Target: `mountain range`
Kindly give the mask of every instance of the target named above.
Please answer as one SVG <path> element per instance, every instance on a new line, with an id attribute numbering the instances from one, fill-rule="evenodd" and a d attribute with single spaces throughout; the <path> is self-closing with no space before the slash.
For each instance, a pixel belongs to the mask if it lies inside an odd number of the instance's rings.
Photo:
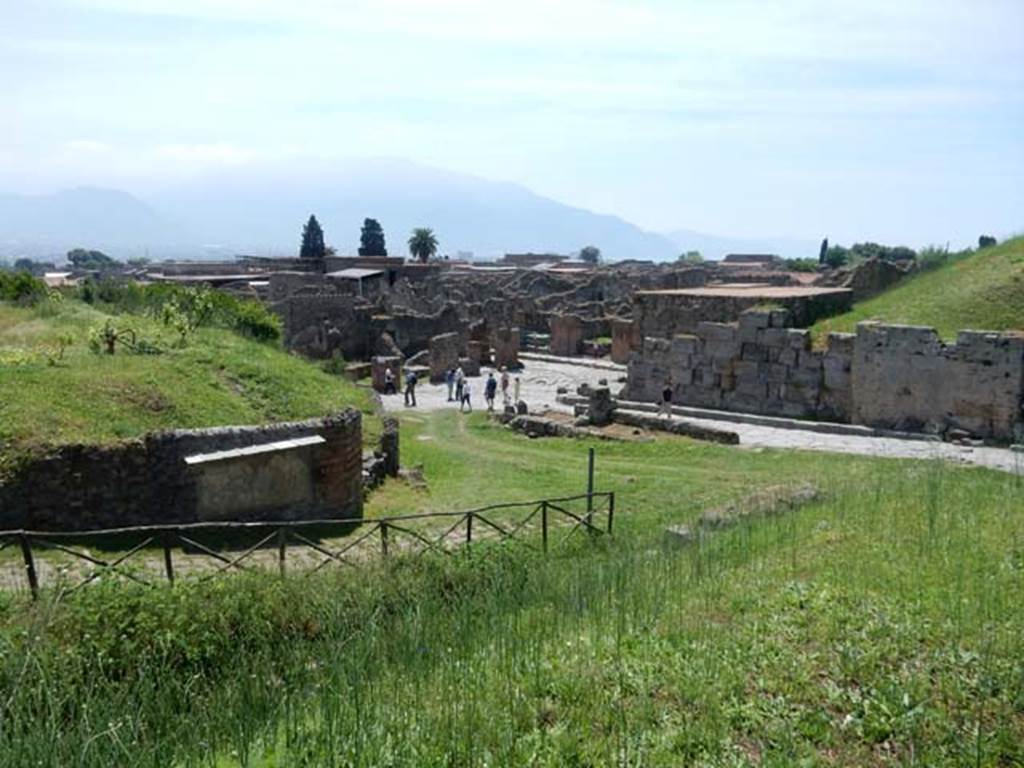
<path id="1" fill-rule="evenodd" d="M 718 258 L 730 251 L 768 251 L 791 255 L 814 255 L 816 244 L 798 240 L 722 238 L 685 230 L 663 233 L 649 232 L 617 216 L 597 213 L 543 197 L 520 185 L 492 181 L 397 160 L 367 160 L 326 167 L 309 165 L 236 169 L 149 192 L 144 199 L 122 190 L 82 187 L 41 195 L 0 194 L 0 257 L 59 258 L 72 247 L 96 248 L 119 258 L 147 255 L 153 258 L 222 258 L 236 254 L 295 255 L 303 223 L 314 212 L 326 232 L 327 242 L 341 254 L 356 252 L 362 219 L 374 217 L 384 225 L 390 253 L 405 254 L 405 238 L 413 227 L 430 226 L 441 240 L 441 253 L 472 252 L 477 259 L 493 258 L 507 252 L 573 253 L 586 245 L 597 245 L 608 260 L 635 259 L 670 260 L 686 250 L 700 250 L 706 258 Z"/>

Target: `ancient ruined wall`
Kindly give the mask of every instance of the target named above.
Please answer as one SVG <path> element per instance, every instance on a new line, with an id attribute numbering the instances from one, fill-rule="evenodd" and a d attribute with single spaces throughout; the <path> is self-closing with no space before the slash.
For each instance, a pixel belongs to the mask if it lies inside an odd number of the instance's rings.
<path id="1" fill-rule="evenodd" d="M 293 295 L 277 305 L 284 319 L 284 341 L 286 348 L 314 358 L 329 358 L 336 350 L 349 360 L 364 359 L 372 353 L 374 347 L 369 307 L 358 306 L 353 297 L 341 295 Z"/>
<path id="2" fill-rule="evenodd" d="M 217 520 L 348 518 L 362 516 L 362 449 L 360 412 L 350 409 L 330 418 L 256 426 L 162 432 L 112 446 L 72 445 L 56 448 L 50 455 L 28 462 L 12 481 L 0 487 L 0 529 L 27 528 L 37 530 L 91 530 L 121 526 L 187 523 Z M 231 457 L 203 465 L 187 465 L 184 457 L 312 436 L 322 436 L 323 443 L 246 456 Z"/>
<path id="3" fill-rule="evenodd" d="M 429 358 L 430 380 L 435 383 L 444 381 L 447 373 L 451 369 L 458 368 L 461 350 L 463 346 L 460 334 L 452 332 L 433 336 L 429 342 Z"/>
<path id="4" fill-rule="evenodd" d="M 493 334 L 492 341 L 494 352 L 493 360 L 496 368 L 519 368 L 519 355 L 521 334 L 518 327 L 510 327 L 498 328 Z"/>
<path id="5" fill-rule="evenodd" d="M 464 325 L 455 306 L 449 305 L 434 315 L 422 315 L 414 313 L 403 313 L 375 318 L 375 326 L 379 332 L 389 332 L 395 343 L 407 357 L 428 348 L 430 340 L 433 336 L 453 332 L 460 332 Z"/>
<path id="6" fill-rule="evenodd" d="M 584 324 L 581 318 L 574 315 L 557 315 L 550 318 L 550 331 L 551 335 L 550 348 L 552 354 L 562 356 L 571 356 L 578 355 L 581 351 L 584 338 Z"/>
<path id="7" fill-rule="evenodd" d="M 271 302 L 279 302 L 298 292 L 309 288 L 322 289 L 326 281 L 322 274 L 290 270 L 271 273 L 268 278 L 269 284 L 269 294 Z"/>
<path id="8" fill-rule="evenodd" d="M 858 423 L 882 428 L 940 433 L 961 428 L 975 436 L 1007 441 L 1020 438 L 1024 397 L 1024 334 L 963 331 L 955 344 L 942 344 L 934 329 L 861 323 L 856 334 L 830 334 L 826 350 L 812 350 L 809 331 L 785 327 L 789 318 L 784 311 L 749 311 L 736 323 L 699 323 L 695 334 L 677 334 L 671 338 L 647 337 L 630 360 L 625 398 L 657 401 L 666 381 L 672 382 L 677 403 L 763 414 Z"/>
<path id="9" fill-rule="evenodd" d="M 862 323 L 858 325 L 854 351 L 853 382 L 853 419 L 859 423 L 883 427 L 940 432 L 953 428 L 1008 441 L 1015 438 L 1015 430 L 1022 420 L 1021 408 L 1024 395 L 1024 334 L 961 331 L 955 344 L 943 344 L 933 328 Z"/>
<path id="10" fill-rule="evenodd" d="M 631 320 L 615 318 L 611 321 L 612 338 L 611 359 L 614 363 L 627 364 L 633 353 L 641 349 L 642 341 L 637 324 Z"/>
<path id="11" fill-rule="evenodd" d="M 627 397 L 645 400 L 658 400 L 666 381 L 671 381 L 677 402 L 703 407 L 794 417 L 848 420 L 849 383 L 849 346 L 842 335 L 834 334 L 827 351 L 812 351 L 809 331 L 784 327 L 787 314 L 783 311 L 745 313 L 736 324 L 701 322 L 695 334 L 677 334 L 672 339 L 644 338 L 641 352 L 630 361 Z"/>
<path id="12" fill-rule="evenodd" d="M 851 294 L 848 290 L 816 295 L 776 296 L 768 298 L 753 291 L 750 295 L 727 295 L 662 292 L 638 292 L 634 297 L 633 316 L 637 323 L 641 337 L 653 336 L 670 337 L 679 333 L 695 333 L 699 322 L 737 322 L 744 312 L 767 303 L 780 306 L 788 311 L 790 326 L 807 327 L 819 319 L 846 311 L 850 307 Z"/>

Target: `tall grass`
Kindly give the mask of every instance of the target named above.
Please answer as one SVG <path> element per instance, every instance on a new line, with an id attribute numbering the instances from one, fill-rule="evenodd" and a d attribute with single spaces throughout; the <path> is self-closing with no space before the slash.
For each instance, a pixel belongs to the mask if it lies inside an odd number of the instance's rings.
<path id="1" fill-rule="evenodd" d="M 514 548 L 323 575 L 310 580 L 244 579 L 153 592 L 111 585 L 19 622 L 9 606 L 3 642 L 1 763 L 13 765 L 244 765 L 248 766 L 826 764 L 1011 765 L 1024 759 L 1024 521 L 1020 479 L 988 472 L 917 464 L 848 481 L 838 478 L 826 485 L 823 500 L 789 514 L 746 520 L 683 547 L 667 545 L 655 529 L 628 525 L 612 546 L 590 545 L 548 559 Z"/>

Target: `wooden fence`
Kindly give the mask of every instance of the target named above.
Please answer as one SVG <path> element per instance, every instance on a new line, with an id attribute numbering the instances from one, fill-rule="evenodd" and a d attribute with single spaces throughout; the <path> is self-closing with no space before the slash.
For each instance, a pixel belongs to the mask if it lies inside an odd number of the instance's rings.
<path id="1" fill-rule="evenodd" d="M 451 555 L 483 541 L 503 542 L 513 540 L 545 552 L 582 530 L 592 535 L 611 535 L 615 510 L 614 492 L 599 493 L 588 490 L 587 494 L 535 501 L 497 504 L 461 512 L 438 512 L 369 519 L 331 519 L 304 521 L 218 522 L 160 526 L 140 526 L 80 532 L 0 531 L 0 554 L 9 549 L 21 555 L 7 558 L 12 570 L 23 570 L 23 578 L 14 578 L 38 600 L 41 589 L 59 581 L 62 595 L 73 592 L 108 574 L 152 586 L 163 580 L 172 585 L 186 560 L 191 567 L 198 557 L 213 565 L 200 575 L 201 579 L 232 572 L 271 566 L 283 577 L 289 569 L 289 556 L 295 565 L 297 550 L 304 553 L 298 568 L 307 576 L 333 564 L 356 567 L 363 563 L 402 554 L 420 555 L 429 551 Z M 77 571 L 67 563 L 85 564 L 86 572 Z M 63 557 L 63 565 L 54 562 L 54 557 Z"/>

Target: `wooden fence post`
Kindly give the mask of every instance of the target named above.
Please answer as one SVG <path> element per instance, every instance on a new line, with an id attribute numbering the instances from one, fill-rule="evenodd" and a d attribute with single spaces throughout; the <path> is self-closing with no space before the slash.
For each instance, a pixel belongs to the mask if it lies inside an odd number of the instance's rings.
<path id="1" fill-rule="evenodd" d="M 472 540 L 473 518 L 473 512 L 469 512 L 466 516 L 466 543 L 467 545 L 471 544 Z"/>
<path id="2" fill-rule="evenodd" d="M 615 493 L 610 491 L 608 499 L 608 508 L 607 531 L 608 535 L 612 533 L 614 511 L 615 505 Z"/>
<path id="3" fill-rule="evenodd" d="M 172 552 L 173 534 L 170 530 L 163 532 L 162 539 L 165 573 L 169 584 L 173 587 L 175 579 L 172 556 Z"/>
<path id="4" fill-rule="evenodd" d="M 38 600 L 39 592 L 39 586 L 30 539 L 26 533 L 20 533 L 20 541 L 26 573 L 30 588 L 33 600 Z"/>
<path id="5" fill-rule="evenodd" d="M 385 557 L 387 557 L 389 553 L 388 530 L 388 523 L 383 521 L 379 524 L 379 528 L 381 535 L 381 540 L 382 552 Z"/>
<path id="6" fill-rule="evenodd" d="M 591 526 L 593 521 L 593 501 L 594 483 L 595 461 L 595 449 L 592 447 L 588 449 L 588 465 L 587 488 L 587 511 L 586 518 L 588 526 L 588 532 L 593 533 L 589 526 Z"/>
<path id="7" fill-rule="evenodd" d="M 545 499 L 542 503 L 541 513 L 542 519 L 542 549 L 545 554 L 548 550 L 548 503 Z"/>
<path id="8" fill-rule="evenodd" d="M 278 555 L 279 574 L 283 578 L 286 572 L 286 555 L 287 533 L 285 527 L 279 528 L 277 533 Z"/>

